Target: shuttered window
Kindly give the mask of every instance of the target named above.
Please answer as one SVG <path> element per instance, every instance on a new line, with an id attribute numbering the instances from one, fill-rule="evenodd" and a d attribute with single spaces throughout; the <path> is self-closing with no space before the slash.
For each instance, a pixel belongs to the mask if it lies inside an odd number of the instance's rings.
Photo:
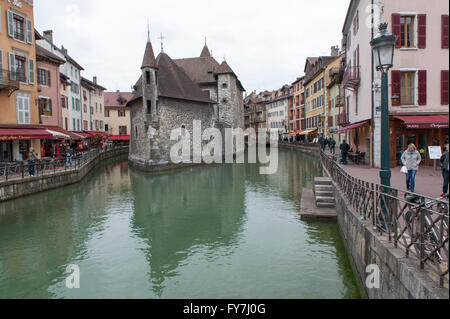
<path id="1" fill-rule="evenodd" d="M 449 15 L 442 15 L 441 21 L 442 27 L 441 34 L 441 38 L 442 46 L 441 44 L 442 49 L 449 49 Z"/>
<path id="2" fill-rule="evenodd" d="M 15 81 L 17 78 L 16 74 L 16 70 L 17 66 L 16 65 L 16 60 L 15 53 L 11 52 L 8 53 L 9 67 L 9 73 L 10 80 Z"/>
<path id="3" fill-rule="evenodd" d="M 441 105 L 448 105 L 449 103 L 449 70 L 442 70 L 441 73 Z"/>
<path id="4" fill-rule="evenodd" d="M 396 48 L 400 48 L 401 46 L 401 31 L 400 14 L 398 14 L 394 13 L 393 15 L 392 13 L 392 33 L 397 36 L 397 38 L 395 46 Z"/>
<path id="5" fill-rule="evenodd" d="M 424 14 L 420 14 L 417 16 L 418 24 L 418 48 L 421 49 L 427 48 L 426 47 L 426 15 Z"/>
<path id="6" fill-rule="evenodd" d="M 392 83 L 391 87 L 392 91 L 392 97 L 397 96 L 398 100 L 398 103 L 393 104 L 393 106 L 397 106 L 401 105 L 401 72 L 396 70 L 392 70 L 394 71 L 391 71 L 391 79 Z"/>
<path id="7" fill-rule="evenodd" d="M 418 104 L 421 105 L 426 105 L 427 103 L 427 71 L 425 70 L 422 70 L 418 71 Z"/>
<path id="8" fill-rule="evenodd" d="M 35 64 L 33 59 L 28 59 L 28 78 L 29 76 L 28 83 L 30 84 L 34 84 L 35 82 Z"/>

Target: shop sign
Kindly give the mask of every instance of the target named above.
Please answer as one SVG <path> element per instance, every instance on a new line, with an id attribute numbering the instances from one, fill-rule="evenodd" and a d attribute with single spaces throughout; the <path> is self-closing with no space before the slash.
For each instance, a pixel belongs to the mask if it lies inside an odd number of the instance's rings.
<path id="1" fill-rule="evenodd" d="M 440 159 L 442 155 L 441 147 L 439 146 L 430 146 L 428 147 L 429 151 L 429 155 L 430 159 L 435 160 Z"/>
<path id="2" fill-rule="evenodd" d="M 428 129 L 433 128 L 437 129 L 444 128 L 448 128 L 450 124 L 446 123 L 435 123 L 429 124 L 431 123 L 426 124 L 410 123 L 409 123 L 405 126 L 409 129 Z"/>

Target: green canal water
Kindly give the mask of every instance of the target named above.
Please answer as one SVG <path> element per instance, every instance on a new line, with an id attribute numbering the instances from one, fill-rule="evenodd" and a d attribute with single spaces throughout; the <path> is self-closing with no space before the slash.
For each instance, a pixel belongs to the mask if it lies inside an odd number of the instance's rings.
<path id="1" fill-rule="evenodd" d="M 103 163 L 81 183 L 0 204 L 0 298 L 253 298 L 362 298 L 362 294 L 337 225 L 333 222 L 300 220 L 299 213 L 302 187 L 312 188 L 314 177 L 323 174 L 319 162 L 316 158 L 296 152 L 279 149 L 279 171 L 273 175 L 259 175 L 259 165 L 242 164 L 202 166 L 166 174 L 152 175 L 130 169 L 125 157 Z M 66 267 L 71 264 L 78 265 L 80 270 L 80 289 L 66 288 Z"/>

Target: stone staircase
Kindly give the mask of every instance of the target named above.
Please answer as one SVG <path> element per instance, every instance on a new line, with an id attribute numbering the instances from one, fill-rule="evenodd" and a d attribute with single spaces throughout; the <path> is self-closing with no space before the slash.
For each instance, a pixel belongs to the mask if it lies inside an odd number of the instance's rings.
<path id="1" fill-rule="evenodd" d="M 331 178 L 325 177 L 316 177 L 314 182 L 315 188 L 314 192 L 315 196 L 316 206 L 319 208 L 335 208 L 335 200 L 333 191 L 333 187 Z"/>

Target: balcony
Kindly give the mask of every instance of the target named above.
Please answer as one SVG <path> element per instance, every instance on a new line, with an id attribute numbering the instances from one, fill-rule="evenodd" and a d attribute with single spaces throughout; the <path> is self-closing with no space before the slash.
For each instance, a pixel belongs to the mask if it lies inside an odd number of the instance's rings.
<path id="1" fill-rule="evenodd" d="M 345 126 L 349 124 L 350 124 L 349 118 L 347 113 L 342 113 L 337 115 L 337 123 L 335 123 L 339 126 Z"/>
<path id="2" fill-rule="evenodd" d="M 0 91 L 3 90 L 7 90 L 9 91 L 8 96 L 11 96 L 12 93 L 20 88 L 20 81 L 24 79 L 24 75 L 20 73 L 15 72 L 11 72 L 7 70 L 0 70 Z"/>
<path id="3" fill-rule="evenodd" d="M 344 75 L 343 80 L 344 87 L 355 90 L 360 86 L 360 66 L 348 66 L 345 71 Z"/>

